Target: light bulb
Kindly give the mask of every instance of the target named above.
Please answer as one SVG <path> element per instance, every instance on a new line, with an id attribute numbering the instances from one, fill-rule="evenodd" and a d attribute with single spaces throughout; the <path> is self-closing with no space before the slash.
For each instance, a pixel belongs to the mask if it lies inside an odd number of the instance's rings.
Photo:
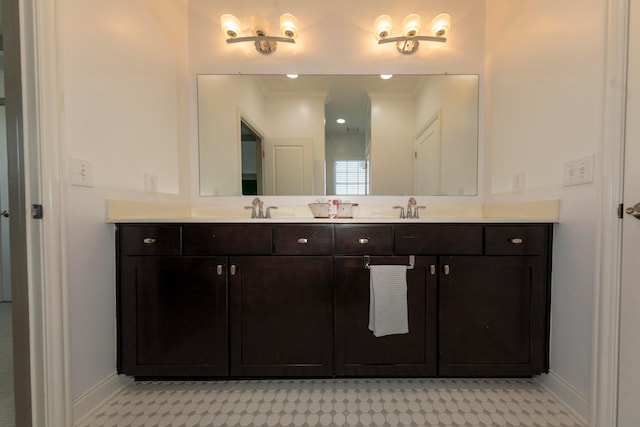
<path id="1" fill-rule="evenodd" d="M 280 28 L 281 32 L 284 36 L 288 38 L 293 39 L 297 38 L 298 32 L 297 28 L 298 26 L 298 22 L 296 17 L 290 14 L 283 14 L 280 18 Z"/>
<path id="2" fill-rule="evenodd" d="M 392 78 L 393 76 L 393 74 L 380 74 L 380 78 L 384 80 L 387 80 Z"/>
<path id="3" fill-rule="evenodd" d="M 402 22 L 403 34 L 406 37 L 414 37 L 419 35 L 421 27 L 421 19 L 419 15 L 415 14 L 411 14 L 406 17 Z"/>
<path id="4" fill-rule="evenodd" d="M 269 35 L 270 26 L 269 22 L 264 16 L 255 15 L 251 17 L 250 21 L 251 25 L 251 31 L 254 36 L 262 37 Z"/>
<path id="5" fill-rule="evenodd" d="M 374 22 L 374 30 L 375 36 L 377 40 L 382 40 L 388 38 L 391 34 L 392 28 L 392 24 L 391 17 L 387 15 L 380 15 Z"/>
<path id="6" fill-rule="evenodd" d="M 291 79 L 296 79 L 298 76 L 298 74 L 286 74 L 287 77 Z"/>
<path id="7" fill-rule="evenodd" d="M 221 24 L 222 30 L 226 37 L 231 39 L 235 38 L 239 35 L 240 29 L 240 21 L 234 16 L 230 14 L 223 14 L 221 17 Z"/>
<path id="8" fill-rule="evenodd" d="M 432 21 L 431 31 L 434 36 L 439 37 L 445 37 L 449 33 L 450 29 L 450 15 L 445 13 L 446 14 L 441 14 L 435 17 Z"/>

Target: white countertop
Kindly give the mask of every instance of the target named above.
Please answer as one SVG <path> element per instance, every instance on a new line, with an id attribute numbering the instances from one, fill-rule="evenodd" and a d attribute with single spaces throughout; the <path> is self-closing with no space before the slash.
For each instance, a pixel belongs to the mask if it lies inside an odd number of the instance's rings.
<path id="1" fill-rule="evenodd" d="M 558 223 L 558 200 L 553 200 L 507 204 L 479 205 L 438 205 L 428 206 L 420 211 L 421 218 L 400 219 L 398 211 L 389 206 L 373 206 L 361 205 L 353 209 L 353 218 L 314 218 L 306 205 L 279 206 L 272 211 L 272 218 L 250 218 L 251 211 L 242 206 L 197 206 L 117 200 L 108 200 L 106 222 L 111 223 L 333 223 L 338 224 L 377 223 Z"/>

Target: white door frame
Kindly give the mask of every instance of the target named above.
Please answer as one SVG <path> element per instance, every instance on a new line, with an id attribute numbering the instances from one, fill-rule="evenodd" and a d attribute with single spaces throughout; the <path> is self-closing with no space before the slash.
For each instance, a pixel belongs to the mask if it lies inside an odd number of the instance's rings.
<path id="1" fill-rule="evenodd" d="M 605 92 L 603 137 L 598 152 L 601 162 L 600 177 L 597 194 L 599 207 L 596 276 L 594 303 L 592 383 L 591 388 L 591 410 L 590 423 L 594 426 L 617 426 L 619 316 L 620 306 L 622 222 L 619 218 L 617 208 L 622 201 L 626 94 L 627 50 L 629 7 L 629 0 L 608 0 L 608 6 L 606 53 Z"/>
<path id="2" fill-rule="evenodd" d="M 65 207 L 66 191 L 62 160 L 65 152 L 60 136 L 62 130 L 59 64 L 58 21 L 56 0 L 18 0 L 20 11 L 20 26 L 22 77 L 24 159 L 26 206 L 29 312 L 32 420 L 33 426 L 72 426 L 69 372 L 69 340 L 66 217 Z M 30 208 L 31 203 L 42 203 L 45 217 L 41 220 L 31 219 Z"/>

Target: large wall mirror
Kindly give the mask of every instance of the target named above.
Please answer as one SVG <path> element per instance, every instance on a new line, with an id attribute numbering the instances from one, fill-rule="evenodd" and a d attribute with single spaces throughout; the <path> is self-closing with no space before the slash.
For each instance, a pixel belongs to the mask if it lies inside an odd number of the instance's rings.
<path id="1" fill-rule="evenodd" d="M 477 194 L 478 153 L 478 75 L 401 75 L 382 80 L 378 75 L 303 75 L 293 79 L 283 75 L 198 75 L 198 110 L 200 194 L 204 196 L 271 195 L 336 195 L 342 197 L 353 195 L 441 195 L 456 196 Z"/>

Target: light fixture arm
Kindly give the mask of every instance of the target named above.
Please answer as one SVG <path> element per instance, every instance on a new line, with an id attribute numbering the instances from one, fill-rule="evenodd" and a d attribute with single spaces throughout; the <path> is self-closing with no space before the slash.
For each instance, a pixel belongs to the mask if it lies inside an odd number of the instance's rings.
<path id="1" fill-rule="evenodd" d="M 395 42 L 414 41 L 425 41 L 440 42 L 444 43 L 448 40 L 444 37 L 428 36 L 421 36 L 417 36 L 409 37 L 406 36 L 390 37 L 383 39 L 378 40 L 378 44 L 382 44 Z"/>
<path id="2" fill-rule="evenodd" d="M 291 43 L 295 44 L 295 40 L 291 38 L 275 36 L 247 36 L 245 37 L 229 38 L 225 41 L 229 44 L 233 43 L 248 42 L 252 42 L 250 41 L 257 42 L 264 41 L 268 42 L 269 41 L 278 42 Z"/>

